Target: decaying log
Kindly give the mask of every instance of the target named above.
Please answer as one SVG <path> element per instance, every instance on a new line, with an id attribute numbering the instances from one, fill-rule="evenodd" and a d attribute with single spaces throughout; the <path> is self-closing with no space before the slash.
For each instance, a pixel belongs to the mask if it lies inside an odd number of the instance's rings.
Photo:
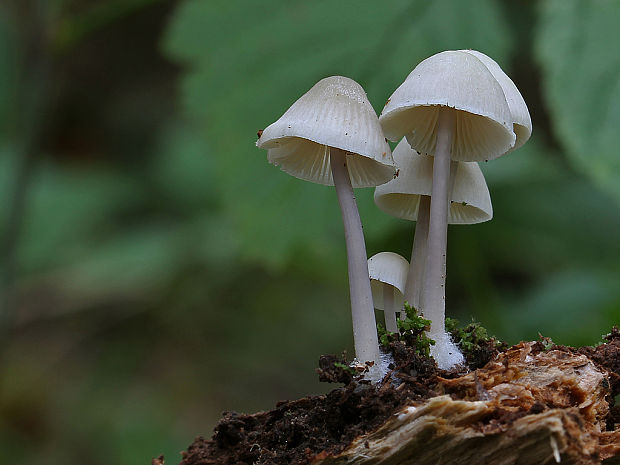
<path id="1" fill-rule="evenodd" d="M 377 386 L 336 375 L 343 369 L 329 371 L 329 362 L 318 371 L 346 385 L 325 395 L 280 402 L 274 410 L 248 415 L 226 413 L 217 425 L 212 439 L 197 438 L 183 454 L 181 465 L 414 465 L 543 465 L 547 464 L 620 465 L 620 408 L 614 405 L 613 396 L 620 393 L 620 331 L 615 327 L 604 345 L 578 349 L 554 346 L 548 341 L 524 342 L 498 354 L 482 368 L 465 374 L 438 372 L 431 360 L 404 352 L 393 372 Z"/>
<path id="2" fill-rule="evenodd" d="M 342 453 L 334 457 L 319 454 L 312 463 L 317 465 L 348 464 L 417 465 L 434 464 L 549 464 L 553 463 L 576 464 L 601 464 L 598 454 L 598 442 L 596 437 L 583 431 L 582 424 L 576 409 L 555 409 L 539 414 L 528 415 L 515 421 L 503 431 L 485 432 L 476 427 L 476 423 L 490 413 L 491 409 L 487 402 L 455 401 L 448 396 L 441 396 L 430 400 L 421 407 L 412 407 L 394 418 L 377 431 L 359 438 Z M 605 465 L 615 463 L 604 461 Z"/>
<path id="3" fill-rule="evenodd" d="M 523 343 L 505 352 L 485 367 L 462 377 L 440 381 L 446 394 L 413 404 L 397 413 L 375 431 L 357 438 L 342 452 L 336 455 L 320 453 L 311 461 L 315 465 L 356 464 L 398 465 L 477 464 L 491 465 L 596 464 L 620 464 L 620 430 L 604 431 L 609 405 L 605 397 L 610 394 L 608 374 L 585 356 L 561 350 L 540 350 L 535 343 Z"/>

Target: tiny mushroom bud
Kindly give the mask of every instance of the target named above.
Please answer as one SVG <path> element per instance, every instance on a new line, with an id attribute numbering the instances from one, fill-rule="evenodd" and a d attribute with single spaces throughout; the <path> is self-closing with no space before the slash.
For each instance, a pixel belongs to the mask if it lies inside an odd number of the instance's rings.
<path id="1" fill-rule="evenodd" d="M 515 121 L 501 85 L 493 74 L 480 59 L 468 51 L 445 51 L 437 54 L 421 62 L 391 96 L 380 117 L 380 121 L 387 137 L 395 141 L 405 136 L 412 148 L 419 152 L 434 155 L 434 159 L 427 253 L 424 281 L 420 301 L 421 311 L 432 321 L 430 334 L 437 340 L 438 350 L 442 350 L 442 338 L 444 334 L 447 222 L 449 211 L 449 202 L 453 181 L 450 176 L 454 169 L 451 161 L 478 161 L 494 159 L 508 152 L 515 144 L 517 137 L 513 130 Z"/>
<path id="2" fill-rule="evenodd" d="M 396 171 L 389 146 L 386 142 L 376 115 L 361 86 L 349 78 L 338 76 L 333 76 L 321 80 L 291 106 L 282 117 L 265 129 L 257 142 L 257 146 L 268 150 L 267 160 L 293 176 L 316 183 L 335 186 L 343 219 L 347 252 L 354 339 L 356 356 L 360 362 L 379 362 L 379 352 L 363 231 L 352 187 L 372 187 L 387 182 L 395 176 Z"/>
<path id="3" fill-rule="evenodd" d="M 396 253 L 388 252 L 381 252 L 368 259 L 368 267 L 374 305 L 376 309 L 383 310 L 384 314 L 386 329 L 391 332 L 398 332 L 396 320 L 396 312 L 403 312 L 404 302 L 404 291 L 409 264 L 406 259 Z"/>

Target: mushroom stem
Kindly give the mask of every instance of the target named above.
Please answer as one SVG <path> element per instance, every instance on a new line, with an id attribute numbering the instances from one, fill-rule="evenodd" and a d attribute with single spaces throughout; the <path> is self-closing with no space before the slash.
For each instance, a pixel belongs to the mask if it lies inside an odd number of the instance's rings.
<path id="1" fill-rule="evenodd" d="M 330 146 L 330 161 L 333 179 L 343 219 L 348 265 L 349 284 L 352 313 L 354 342 L 356 357 L 362 363 L 368 361 L 379 362 L 378 340 L 376 330 L 373 303 L 368 268 L 366 250 L 361 221 L 357 207 L 346 162 L 346 152 Z"/>
<path id="2" fill-rule="evenodd" d="M 391 284 L 383 283 L 383 303 L 385 323 L 387 331 L 394 333 L 398 332 L 396 320 L 396 311 L 394 301 L 394 288 Z"/>
<path id="3" fill-rule="evenodd" d="M 447 245 L 447 223 L 449 207 L 449 200 L 451 161 L 450 155 L 455 123 L 455 114 L 453 110 L 442 106 L 439 110 L 436 146 L 434 158 L 429 227 L 428 236 L 426 265 L 423 290 L 420 299 L 421 308 L 425 317 L 431 321 L 430 337 L 443 334 L 444 330 L 445 312 L 446 253 Z"/>
<path id="4" fill-rule="evenodd" d="M 405 300 L 417 310 L 420 308 L 420 296 L 424 275 L 424 271 L 426 260 L 431 197 L 426 195 L 421 195 L 419 202 L 411 258 L 405 289 Z M 405 312 L 401 311 L 401 319 L 405 319 Z"/>

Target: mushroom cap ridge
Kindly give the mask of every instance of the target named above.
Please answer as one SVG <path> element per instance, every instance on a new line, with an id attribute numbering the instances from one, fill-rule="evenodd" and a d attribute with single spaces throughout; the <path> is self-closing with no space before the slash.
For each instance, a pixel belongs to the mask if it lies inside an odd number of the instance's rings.
<path id="1" fill-rule="evenodd" d="M 376 309 L 384 310 L 383 295 L 383 284 L 388 284 L 395 288 L 394 300 L 395 308 L 402 309 L 404 305 L 404 292 L 409 265 L 408 261 L 398 254 L 391 252 L 381 252 L 372 256 L 368 261 L 368 266 L 374 305 Z"/>
<path id="2" fill-rule="evenodd" d="M 374 110 L 361 86 L 351 79 L 340 76 L 332 76 L 321 80 L 295 102 L 280 118 L 265 129 L 257 142 L 257 147 L 268 149 L 268 160 L 286 172 L 296 177 L 320 184 L 333 185 L 330 163 L 330 147 L 335 147 L 348 152 L 347 165 L 353 187 L 370 187 L 382 184 L 393 178 L 397 171 L 392 158 L 390 148 L 386 141 Z"/>
<path id="3" fill-rule="evenodd" d="M 509 76 L 502 70 L 498 63 L 488 56 L 481 52 L 473 50 L 462 50 L 462 51 L 473 55 L 479 59 L 487 68 L 500 84 L 503 90 L 512 115 L 514 127 L 513 129 L 516 135 L 516 141 L 514 146 L 511 151 L 515 150 L 520 147 L 530 138 L 532 131 L 532 124 L 530 114 L 524 99 L 516 86 Z"/>
<path id="4" fill-rule="evenodd" d="M 456 161 L 483 161 L 497 158 L 510 150 L 517 138 L 513 130 L 513 119 L 501 85 L 483 63 L 474 55 L 461 51 L 445 51 L 432 56 L 419 63 L 392 95 L 388 101 L 379 119 L 387 138 L 396 142 L 405 136 L 412 147 L 421 153 L 434 155 L 439 107 L 446 106 L 456 110 L 456 122 L 450 157 Z"/>
<path id="5" fill-rule="evenodd" d="M 393 216 L 413 221 L 417 220 L 420 195 L 431 195 L 434 157 L 419 154 L 408 145 L 407 140 L 403 138 L 394 150 L 393 156 L 400 169 L 400 173 L 397 178 L 375 189 L 374 198 L 376 205 L 385 212 Z M 476 162 L 458 162 L 458 166 L 448 215 L 448 224 L 473 224 L 487 221 L 492 219 L 493 213 L 490 194 L 482 172 Z"/>

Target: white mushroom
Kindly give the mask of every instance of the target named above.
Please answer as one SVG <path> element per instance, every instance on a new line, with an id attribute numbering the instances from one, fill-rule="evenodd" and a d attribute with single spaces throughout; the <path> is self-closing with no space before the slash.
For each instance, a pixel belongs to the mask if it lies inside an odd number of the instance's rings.
<path id="1" fill-rule="evenodd" d="M 451 185 L 450 172 L 456 170 L 451 161 L 482 161 L 496 158 L 507 152 L 515 145 L 514 120 L 501 85 L 481 60 L 469 52 L 461 51 L 447 51 L 435 55 L 421 62 L 391 96 L 379 118 L 387 138 L 396 141 L 405 136 L 412 148 L 422 153 L 434 155 L 433 180 L 432 184 L 427 256 L 423 288 L 420 298 L 420 307 L 426 318 L 431 320 L 431 337 L 437 341 L 436 350 L 441 352 L 444 336 L 447 223 Z"/>
<path id="2" fill-rule="evenodd" d="M 371 187 L 387 182 L 395 176 L 396 171 L 389 147 L 382 132 L 376 115 L 362 87 L 347 77 L 336 76 L 323 79 L 316 84 L 287 110 L 282 117 L 265 129 L 257 142 L 257 146 L 268 150 L 268 160 L 293 176 L 320 184 L 335 185 L 343 219 L 347 252 L 355 350 L 358 360 L 362 362 L 380 360 L 363 232 L 352 187 Z"/>
<path id="3" fill-rule="evenodd" d="M 371 257 L 368 261 L 368 267 L 371 284 L 374 306 L 378 311 L 383 309 L 386 329 L 391 332 L 398 332 L 396 320 L 396 313 L 400 312 L 404 314 L 404 292 L 409 264 L 405 258 L 393 252 L 381 252 Z"/>

